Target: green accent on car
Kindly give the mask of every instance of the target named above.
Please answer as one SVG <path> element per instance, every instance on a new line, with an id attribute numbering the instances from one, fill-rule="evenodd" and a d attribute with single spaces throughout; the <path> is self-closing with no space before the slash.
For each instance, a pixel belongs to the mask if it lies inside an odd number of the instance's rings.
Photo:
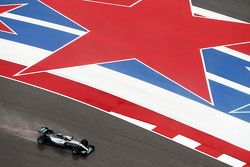
<path id="1" fill-rule="evenodd" d="M 87 154 L 91 153 L 92 149 L 93 150 L 90 146 L 88 150 L 87 149 Z"/>
<path id="2" fill-rule="evenodd" d="M 40 129 L 40 133 L 41 132 L 43 133 L 47 131 L 47 129 L 43 127 Z"/>

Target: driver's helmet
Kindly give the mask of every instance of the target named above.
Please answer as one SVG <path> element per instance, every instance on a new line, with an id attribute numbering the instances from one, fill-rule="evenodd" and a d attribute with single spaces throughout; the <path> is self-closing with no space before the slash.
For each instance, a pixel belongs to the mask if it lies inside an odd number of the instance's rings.
<path id="1" fill-rule="evenodd" d="M 62 138 L 63 138 L 63 137 L 62 133 L 57 133 L 57 137 Z"/>
<path id="2" fill-rule="evenodd" d="M 74 138 L 71 136 L 64 136 L 65 139 L 69 141 L 70 141 Z"/>

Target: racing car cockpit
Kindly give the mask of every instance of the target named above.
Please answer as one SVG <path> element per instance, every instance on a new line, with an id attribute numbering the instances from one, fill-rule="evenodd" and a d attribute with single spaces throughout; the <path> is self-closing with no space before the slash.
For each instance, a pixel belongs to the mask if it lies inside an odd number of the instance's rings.
<path id="1" fill-rule="evenodd" d="M 61 139 L 64 139 L 64 136 L 60 133 L 58 133 L 54 136 Z"/>
<path id="2" fill-rule="evenodd" d="M 69 141 L 73 140 L 73 136 L 64 136 L 64 139 L 68 141 Z"/>

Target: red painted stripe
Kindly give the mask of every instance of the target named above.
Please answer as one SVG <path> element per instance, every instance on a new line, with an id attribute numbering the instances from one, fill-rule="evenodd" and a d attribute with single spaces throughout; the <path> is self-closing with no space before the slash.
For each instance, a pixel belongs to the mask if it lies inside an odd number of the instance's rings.
<path id="1" fill-rule="evenodd" d="M 92 0 L 94 1 L 106 3 L 108 3 L 120 5 L 124 5 L 129 6 L 133 4 L 139 0 Z"/>
<path id="2" fill-rule="evenodd" d="M 19 65 L 0 60 L 0 72 L 5 76 L 31 84 L 65 95 L 83 102 L 107 111 L 110 111 L 125 115 L 126 116 L 152 124 L 158 126 L 155 130 L 156 132 L 163 133 L 163 135 L 170 136 L 176 134 L 180 134 L 184 136 L 194 140 L 220 152 L 227 154 L 240 160 L 245 162 L 250 163 L 250 152 L 241 148 L 207 134 L 198 130 L 166 117 L 142 107 L 127 101 L 112 95 L 95 89 L 88 86 L 77 83 L 54 75 L 47 73 L 42 73 L 30 75 L 27 75 L 16 77 L 11 76 L 13 75 L 24 67 Z"/>
<path id="3" fill-rule="evenodd" d="M 0 20 L 0 31 L 2 31 L 10 33 L 15 33 L 13 31 Z"/>
<path id="4" fill-rule="evenodd" d="M 215 158 L 219 157 L 219 156 L 223 154 L 221 153 L 216 150 L 204 145 L 202 145 L 198 146 L 197 148 L 194 148 L 209 155 Z"/>
<path id="5" fill-rule="evenodd" d="M 218 150 L 219 152 L 224 153 L 241 160 L 245 162 L 250 162 L 250 152 L 240 148 L 222 140 L 200 131 L 171 119 L 156 113 L 134 104 L 127 102 L 125 102 L 119 106 L 115 111 L 113 109 L 113 111 L 126 116 L 152 124 L 157 126 L 158 128 L 157 130 L 161 129 L 161 130 L 165 129 L 167 132 L 166 136 L 169 136 L 168 132 L 171 131 L 176 133 L 174 134 L 180 134 L 191 139 L 208 146 L 212 149 Z"/>
<path id="6" fill-rule="evenodd" d="M 0 5 L 0 14 L 8 12 L 8 11 L 13 10 L 16 8 L 20 7 L 22 5 L 5 4 L 7 5 Z M 5 23 L 0 20 L 0 31 L 2 31 L 10 33 L 14 33 Z"/>
<path id="7" fill-rule="evenodd" d="M 169 129 L 165 129 L 160 127 L 155 127 L 157 128 L 153 129 L 153 131 L 158 133 L 168 138 L 172 138 L 171 139 L 178 135 L 179 134 Z"/>
<path id="8" fill-rule="evenodd" d="M 246 43 L 246 44 L 235 45 L 229 46 L 227 47 L 230 48 L 237 51 L 244 53 L 250 56 L 250 43 Z"/>

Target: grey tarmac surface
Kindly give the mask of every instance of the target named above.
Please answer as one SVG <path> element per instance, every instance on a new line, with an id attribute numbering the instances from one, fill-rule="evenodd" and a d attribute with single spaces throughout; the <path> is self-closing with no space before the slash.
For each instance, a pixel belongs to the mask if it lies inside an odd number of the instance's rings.
<path id="1" fill-rule="evenodd" d="M 161 167 L 225 167 L 226 165 L 216 160 L 157 135 L 98 110 L 66 98 L 26 85 L 10 80 L 0 77 L 0 167 L 42 167 L 46 166 L 61 167 L 141 167 L 150 167 L 154 166 Z M 43 125 L 48 126 L 65 134 L 72 135 L 77 139 L 87 138 L 90 144 L 97 146 L 95 152 L 86 158 L 79 156 L 73 156 L 71 151 L 44 145 L 41 146 L 36 143 L 36 130 Z"/>
<path id="2" fill-rule="evenodd" d="M 239 19 L 246 22 L 250 23 L 250 1 L 248 0 L 192 0 L 192 4 L 198 7 L 200 7 L 216 12 L 229 16 L 235 18 Z"/>
<path id="3" fill-rule="evenodd" d="M 23 84 L 0 77 L 0 166 L 3 167 L 41 167 L 47 166 L 60 167 L 80 166 L 83 167 L 97 166 L 106 167 L 150 167 L 154 166 L 171 167 L 223 167 L 227 165 L 199 153 L 155 134 L 121 120 L 113 117 L 101 111 L 63 97 Z M 65 150 L 48 146 L 38 146 L 36 143 L 36 131 L 41 125 L 46 125 L 54 129 L 73 136 L 77 139 L 87 138 L 91 144 L 96 145 L 96 150 L 93 154 L 86 158 L 78 156 L 73 156 L 69 150 Z M 217 11 L 229 16 L 235 16 L 240 19 L 250 22 L 250 0 L 223 0 L 219 1 L 213 0 L 193 0 L 193 4 L 197 6 L 204 7 L 210 10 Z"/>

